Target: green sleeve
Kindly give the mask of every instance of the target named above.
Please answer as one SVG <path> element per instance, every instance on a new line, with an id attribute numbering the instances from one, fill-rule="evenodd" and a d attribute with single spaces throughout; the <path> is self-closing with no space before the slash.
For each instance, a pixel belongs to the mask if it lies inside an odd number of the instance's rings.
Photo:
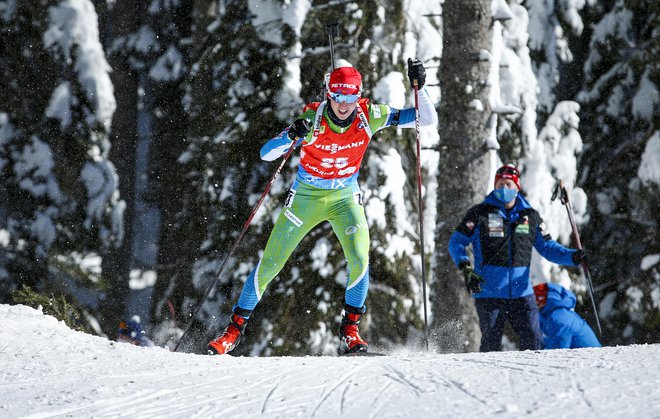
<path id="1" fill-rule="evenodd" d="M 369 124 L 372 131 L 374 133 L 385 127 L 389 117 L 391 110 L 390 106 L 386 105 L 378 104 L 369 104 Z"/>

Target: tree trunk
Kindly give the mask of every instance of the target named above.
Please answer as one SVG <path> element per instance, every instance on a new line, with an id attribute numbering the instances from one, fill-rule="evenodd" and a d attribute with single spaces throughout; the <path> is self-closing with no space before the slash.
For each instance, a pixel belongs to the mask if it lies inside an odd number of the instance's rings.
<path id="1" fill-rule="evenodd" d="M 181 87 L 190 73 L 184 73 L 181 78 L 168 83 L 152 83 L 151 90 L 154 103 L 154 122 L 151 146 L 152 160 L 150 164 L 150 183 L 155 186 L 157 192 L 154 197 L 160 211 L 160 220 L 157 261 L 158 279 L 154 286 L 151 305 L 152 320 L 154 324 L 175 325 L 185 330 L 191 312 L 202 302 L 190 296 L 195 296 L 192 277 L 194 263 L 199 255 L 198 251 L 205 237 L 206 218 L 200 209 L 200 200 L 189 192 L 192 187 L 190 179 L 186 174 L 186 169 L 178 160 L 189 144 L 190 116 L 183 107 L 183 99 L 186 89 Z M 178 24 L 180 35 L 193 39 L 190 49 L 183 51 L 186 67 L 191 68 L 194 57 L 200 57 L 209 44 L 207 28 L 215 16 L 216 0 L 198 0 L 184 10 L 177 9 L 177 20 L 187 22 Z M 207 342 L 200 338 L 203 345 L 200 349 L 204 349 Z"/>
<path id="2" fill-rule="evenodd" d="M 488 134 L 488 121 L 490 113 L 488 78 L 489 62 L 480 60 L 480 51 L 490 50 L 492 41 L 492 24 L 490 0 L 446 0 L 443 9 L 443 53 L 440 75 L 442 98 L 439 115 L 441 143 L 438 182 L 438 213 L 434 267 L 436 280 L 431 288 L 434 318 L 433 325 L 437 349 L 443 352 L 477 351 L 480 338 L 477 318 L 472 298 L 467 291 L 462 278 L 448 252 L 447 245 L 453 230 L 469 208 L 482 200 L 487 190 L 490 154 L 484 144 Z"/>
<path id="3" fill-rule="evenodd" d="M 102 267 L 103 275 L 108 285 L 108 289 L 99 306 L 101 327 L 105 333 L 114 338 L 119 320 L 124 320 L 127 299 L 129 292 L 128 283 L 132 260 L 133 228 L 135 196 L 135 176 L 136 150 L 138 138 L 137 123 L 139 75 L 131 66 L 127 57 L 119 51 L 109 56 L 109 63 L 112 68 L 111 78 L 115 89 L 116 109 L 112 122 L 110 139 L 111 143 L 110 159 L 116 167 L 119 180 L 120 195 L 126 204 L 123 221 L 124 225 L 124 240 L 109 249 L 103 260 Z M 125 2 L 116 2 L 108 15 L 109 20 L 108 24 L 110 47 L 114 40 L 137 32 L 140 26 L 140 2 Z"/>

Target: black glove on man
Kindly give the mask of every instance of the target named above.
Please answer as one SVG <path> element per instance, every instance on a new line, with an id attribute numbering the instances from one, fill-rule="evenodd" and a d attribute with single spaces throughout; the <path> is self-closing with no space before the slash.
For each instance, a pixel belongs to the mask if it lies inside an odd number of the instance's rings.
<path id="1" fill-rule="evenodd" d="M 298 138 L 305 138 L 311 130 L 310 122 L 302 118 L 297 118 L 289 127 L 288 135 L 290 139 L 294 141 Z"/>
<path id="2" fill-rule="evenodd" d="M 473 268 L 469 262 L 461 262 L 459 268 L 462 272 L 465 280 L 468 291 L 472 293 L 481 293 L 481 284 L 486 282 L 481 276 L 474 272 Z"/>
<path id="3" fill-rule="evenodd" d="M 577 249 L 572 255 L 572 260 L 575 265 L 580 265 L 581 263 L 586 261 L 586 256 L 585 252 L 581 249 Z"/>
<path id="4" fill-rule="evenodd" d="M 408 75 L 410 82 L 412 88 L 413 86 L 413 80 L 418 80 L 418 88 L 420 89 L 424 86 L 426 77 L 426 72 L 423 64 L 420 60 L 408 58 Z"/>

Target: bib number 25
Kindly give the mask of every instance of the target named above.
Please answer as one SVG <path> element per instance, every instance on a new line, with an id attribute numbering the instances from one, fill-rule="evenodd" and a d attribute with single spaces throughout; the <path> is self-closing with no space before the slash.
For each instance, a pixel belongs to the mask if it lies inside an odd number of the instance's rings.
<path id="1" fill-rule="evenodd" d="M 335 159 L 331 158 L 323 158 L 321 164 L 322 167 L 331 169 L 334 168 L 339 169 L 337 173 L 340 176 L 354 173 L 357 169 L 354 167 L 348 167 L 348 157 L 340 157 Z"/>

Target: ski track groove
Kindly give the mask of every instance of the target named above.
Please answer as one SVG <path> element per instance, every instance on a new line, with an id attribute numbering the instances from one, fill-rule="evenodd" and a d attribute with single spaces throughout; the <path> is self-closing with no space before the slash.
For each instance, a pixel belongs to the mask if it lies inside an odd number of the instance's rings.
<path id="1" fill-rule="evenodd" d="M 266 407 L 269 400 L 272 395 L 276 390 L 279 386 L 282 380 L 282 376 L 280 376 L 276 383 L 274 385 L 268 393 L 264 399 L 263 404 L 262 402 L 261 415 L 263 416 L 266 410 Z"/>
<path id="2" fill-rule="evenodd" d="M 460 382 L 453 380 L 449 380 L 450 383 L 457 389 L 472 398 L 481 403 L 482 405 L 487 406 L 489 405 L 487 401 L 483 400 L 478 396 L 465 388 L 464 384 Z"/>
<path id="3" fill-rule="evenodd" d="M 148 404 L 154 404 L 151 400 L 155 401 L 179 394 L 188 390 L 211 385 L 215 382 L 222 382 L 224 379 L 218 379 L 210 382 L 206 381 L 185 386 L 168 389 L 163 389 L 156 392 L 146 391 L 139 391 L 131 394 L 120 396 L 121 402 L 117 404 L 117 398 L 102 400 L 95 400 L 87 405 L 74 407 L 63 411 L 61 410 L 55 413 L 42 413 L 46 416 L 33 416 L 36 417 L 46 417 L 58 415 L 70 415 L 75 412 L 84 412 L 90 408 L 97 409 L 97 413 L 102 416 L 107 415 L 132 416 L 126 408 L 133 407 L 137 410 L 132 413 L 137 414 L 143 405 Z M 157 404 L 150 409 L 155 416 L 164 415 L 173 415 L 174 408 L 169 404 L 161 406 Z M 191 405 L 208 404 L 210 400 L 206 399 Z M 121 405 L 119 413 L 115 412 L 118 404 Z M 191 404 L 186 404 L 184 411 L 188 409 Z M 143 414 L 147 412 L 142 411 Z"/>
<path id="4" fill-rule="evenodd" d="M 211 390 L 209 393 L 200 394 L 195 397 L 196 401 L 189 398 L 181 401 L 177 406 L 173 407 L 169 404 L 163 406 L 159 406 L 153 409 L 153 417 L 181 417 L 202 418 L 215 417 L 217 413 L 213 411 L 214 407 L 223 406 L 222 402 L 226 400 L 223 396 L 209 397 L 210 394 L 216 394 L 216 392 Z M 220 379 L 212 382 L 205 381 L 202 385 L 208 385 L 213 388 L 213 382 L 221 382 L 225 380 Z M 189 413 L 190 407 L 197 407 L 201 407 L 199 410 L 191 414 Z M 242 406 L 239 404 L 234 404 L 230 410 Z"/>
<path id="5" fill-rule="evenodd" d="M 346 402 L 346 397 L 349 387 L 349 385 L 348 385 L 346 386 L 345 386 L 342 392 L 340 402 L 340 417 L 344 417 L 344 409 Z"/>
<path id="6" fill-rule="evenodd" d="M 341 378 L 339 380 L 335 385 L 331 387 L 321 399 L 312 412 L 310 417 L 314 417 L 317 412 L 322 405 L 332 392 L 338 388 L 343 382 L 349 378 L 357 372 L 365 368 L 370 365 L 368 363 L 364 363 L 361 367 L 354 370 L 346 374 Z"/>
<path id="7" fill-rule="evenodd" d="M 168 390 L 162 390 L 155 392 L 147 391 L 124 396 L 119 404 L 116 399 L 105 400 L 96 404 L 97 411 L 100 416 L 122 415 L 131 416 L 131 413 L 138 415 L 138 411 L 145 415 L 146 412 L 139 407 L 147 404 L 152 406 L 148 409 L 155 413 L 154 414 L 165 409 L 170 413 L 172 409 L 171 406 L 160 406 L 154 402 L 165 397 L 170 396 L 174 397 L 179 391 L 179 389 L 170 389 Z M 182 390 L 195 387 L 193 386 L 181 388 Z M 118 404 L 120 405 L 119 410 L 120 413 L 116 413 Z M 127 409 L 130 407 L 134 409 L 132 412 Z"/>
<path id="8" fill-rule="evenodd" d="M 390 370 L 396 377 L 390 375 L 390 378 L 396 381 L 406 385 L 412 388 L 417 398 L 420 398 L 420 393 L 424 393 L 424 390 L 420 388 L 407 378 L 405 374 L 391 366 L 388 365 L 386 368 Z"/>
<path id="9" fill-rule="evenodd" d="M 463 393 L 485 406 L 489 406 L 489 403 L 476 395 L 469 391 L 464 388 L 464 384 L 455 380 L 447 378 L 440 376 L 436 376 L 430 380 L 431 382 L 438 383 L 438 379 L 440 384 L 444 384 L 444 386 L 448 388 L 452 388 L 462 393 Z"/>
<path id="10" fill-rule="evenodd" d="M 486 365 L 490 367 L 494 367 L 519 372 L 534 374 L 540 376 L 546 377 L 549 375 L 545 372 L 541 372 L 531 369 L 527 369 L 520 367 L 512 366 L 512 364 L 538 368 L 538 365 L 519 363 L 508 361 L 507 362 L 488 360 L 489 361 L 466 360 L 464 361 L 480 365 Z M 550 367 L 550 368 L 562 369 L 558 367 Z"/>
<path id="11" fill-rule="evenodd" d="M 576 381 L 574 377 L 572 375 L 571 377 L 571 381 L 573 385 L 576 389 L 581 398 L 589 408 L 591 411 L 595 411 L 595 406 L 593 406 L 591 402 L 588 398 L 586 394 L 586 391 L 579 381 Z"/>
<path id="12" fill-rule="evenodd" d="M 519 366 L 537 368 L 540 366 L 537 364 L 532 363 L 517 361 L 506 361 L 510 364 L 519 365 Z M 563 365 L 544 365 L 543 367 L 545 371 L 545 369 L 550 368 L 565 371 L 565 366 Z M 536 372 L 534 371 L 529 371 L 532 372 Z"/>
<path id="13" fill-rule="evenodd" d="M 382 404 L 376 407 L 375 406 L 377 399 L 392 385 L 392 381 L 388 381 L 375 396 L 372 401 L 369 408 L 369 417 L 372 418 L 376 417 L 376 413 L 381 409 L 383 405 Z"/>

